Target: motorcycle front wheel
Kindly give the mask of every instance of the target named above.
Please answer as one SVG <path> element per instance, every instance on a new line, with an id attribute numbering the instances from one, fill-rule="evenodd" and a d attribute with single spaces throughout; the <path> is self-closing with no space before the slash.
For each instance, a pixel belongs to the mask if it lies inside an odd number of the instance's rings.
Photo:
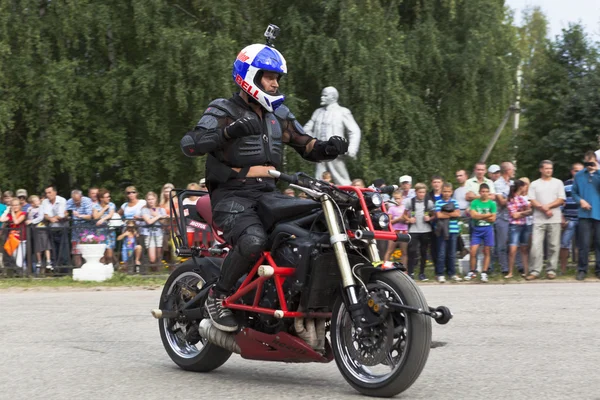
<path id="1" fill-rule="evenodd" d="M 377 327 L 371 328 L 367 335 L 360 335 L 355 328 L 349 313 L 341 297 L 334 306 L 331 323 L 331 338 L 335 360 L 340 371 L 349 384 L 364 395 L 379 397 L 392 397 L 408 389 L 418 378 L 426 363 L 430 348 L 432 331 L 430 318 L 421 314 L 405 312 L 395 312 Z M 365 282 L 368 291 L 380 297 L 384 297 L 391 301 L 418 308 L 427 309 L 428 305 L 421 291 L 411 278 L 399 271 L 372 273 L 369 283 Z"/>
<path id="2" fill-rule="evenodd" d="M 158 319 L 161 339 L 164 347 L 171 359 L 181 368 L 185 370 L 199 372 L 208 372 L 219 367 L 229 359 L 232 353 L 200 338 L 197 332 L 198 321 L 189 321 L 170 319 Z M 189 260 L 179 265 L 171 274 L 166 282 L 161 295 L 159 306 L 160 310 L 176 311 L 194 296 L 204 284 L 212 278 L 214 271 L 210 271 L 201 265 L 196 265 L 193 259 Z M 204 258 L 201 262 L 206 262 L 209 258 Z"/>

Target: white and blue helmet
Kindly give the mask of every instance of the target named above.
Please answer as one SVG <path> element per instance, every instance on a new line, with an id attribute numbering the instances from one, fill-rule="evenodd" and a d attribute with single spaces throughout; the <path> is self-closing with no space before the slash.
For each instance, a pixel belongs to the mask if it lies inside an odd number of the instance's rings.
<path id="1" fill-rule="evenodd" d="M 253 44 L 241 50 L 233 64 L 233 69 L 232 74 L 234 81 L 239 87 L 268 111 L 272 112 L 278 108 L 285 100 L 285 96 L 279 92 L 273 95 L 266 92 L 260 83 L 262 76 L 262 71 L 271 71 L 283 75 L 287 73 L 287 67 L 285 59 L 279 51 L 269 45 L 257 44 Z"/>

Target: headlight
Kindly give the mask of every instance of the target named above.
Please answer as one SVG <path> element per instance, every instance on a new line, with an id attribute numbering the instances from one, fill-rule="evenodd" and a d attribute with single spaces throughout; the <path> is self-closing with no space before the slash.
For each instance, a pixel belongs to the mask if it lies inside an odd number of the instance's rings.
<path id="1" fill-rule="evenodd" d="M 377 207 L 381 207 L 383 200 L 382 196 L 378 193 L 375 193 L 371 196 L 371 200 L 373 204 L 373 206 Z"/>
<path id="2" fill-rule="evenodd" d="M 381 211 L 376 211 L 371 214 L 371 218 L 373 222 L 375 229 L 384 229 L 388 227 L 390 219 L 389 218 L 388 214 L 385 213 Z"/>
<path id="3" fill-rule="evenodd" d="M 382 198 L 381 194 L 380 194 L 376 192 L 364 192 L 363 195 L 365 199 L 366 203 L 369 208 L 380 208 L 383 202 L 383 198 Z"/>

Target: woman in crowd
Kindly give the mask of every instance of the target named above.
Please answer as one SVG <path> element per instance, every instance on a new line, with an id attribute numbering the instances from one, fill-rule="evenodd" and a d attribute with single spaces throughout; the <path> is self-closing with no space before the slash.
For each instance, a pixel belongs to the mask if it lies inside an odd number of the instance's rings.
<path id="1" fill-rule="evenodd" d="M 41 206 L 41 201 L 39 197 L 35 195 L 31 195 L 28 200 L 31 206 L 28 210 L 26 224 L 33 226 L 34 251 L 36 254 L 37 261 L 35 265 L 36 273 L 39 274 L 42 272 L 42 253 L 45 253 L 46 259 L 46 268 L 53 269 L 51 261 L 51 245 L 49 239 L 47 230 L 45 229 L 44 216 Z"/>
<path id="2" fill-rule="evenodd" d="M 170 201 L 171 191 L 174 189 L 174 185 L 170 183 L 165 183 L 167 184 L 164 184 L 161 190 L 161 199 L 159 205 L 159 207 L 163 208 L 165 210 L 166 214 L 170 216 Z"/>
<path id="3" fill-rule="evenodd" d="M 406 224 L 404 215 L 405 211 L 405 207 L 401 190 L 396 190 L 393 194 L 393 199 L 396 204 L 388 208 L 388 213 L 390 217 L 390 221 L 395 232 L 404 234 L 408 233 L 408 225 Z M 407 265 L 408 252 L 408 243 L 404 242 L 400 242 L 388 241 L 388 247 L 384 257 L 384 261 L 389 261 L 394 251 L 399 247 L 402 253 L 401 258 L 402 265 Z"/>
<path id="4" fill-rule="evenodd" d="M 136 222 L 142 221 L 141 212 L 142 208 L 146 205 L 146 200 L 138 200 L 138 194 L 137 189 L 133 186 L 128 186 L 125 191 L 127 198 L 127 202 L 123 203 L 119 209 L 118 213 L 127 220 L 136 220 Z M 139 223 L 136 225 L 140 225 Z"/>
<path id="5" fill-rule="evenodd" d="M 163 237 L 163 227 L 161 222 L 166 218 L 168 218 L 164 209 L 160 207 L 159 208 L 157 194 L 153 192 L 148 192 L 146 195 L 146 205 L 142 209 L 141 215 L 143 220 L 141 224 L 141 234 L 145 239 L 145 246 L 148 251 L 149 260 L 150 264 L 155 264 L 159 262 L 162 255 Z"/>
<path id="6" fill-rule="evenodd" d="M 0 222 L 6 222 L 10 230 L 9 235 L 20 241 L 20 242 L 15 250 L 12 254 L 13 258 L 15 258 L 17 267 L 21 268 L 26 265 L 25 259 L 26 239 L 26 226 L 25 222 L 26 218 L 26 213 L 21 210 L 22 207 L 19 199 L 13 197 L 10 201 L 10 211 L 1 217 L 0 218 Z"/>
<path id="7" fill-rule="evenodd" d="M 115 231 L 108 228 L 108 223 L 115 213 L 116 208 L 115 204 L 111 202 L 111 196 L 109 191 L 104 188 L 98 189 L 98 197 L 99 203 L 93 205 L 93 219 L 96 220 L 96 224 L 99 228 L 96 235 L 104 235 L 106 238 L 105 242 L 106 246 L 105 253 L 102 262 L 109 265 L 113 260 L 113 256 L 116 240 L 116 236 Z"/>
<path id="8" fill-rule="evenodd" d="M 525 196 L 528 185 L 523 180 L 516 180 L 511 187 L 507 201 L 507 206 L 509 213 L 509 271 L 505 278 L 509 279 L 513 277 L 514 266 L 517 250 L 520 246 L 521 252 L 521 259 L 525 276 L 528 274 L 528 256 L 529 242 L 531 234 L 531 226 L 527 224 L 527 216 L 531 215 L 532 211 L 528 201 Z"/>

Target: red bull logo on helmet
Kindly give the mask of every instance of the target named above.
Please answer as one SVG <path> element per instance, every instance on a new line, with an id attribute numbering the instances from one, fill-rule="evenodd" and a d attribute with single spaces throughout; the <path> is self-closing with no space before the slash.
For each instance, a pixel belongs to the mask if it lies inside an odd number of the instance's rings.
<path id="1" fill-rule="evenodd" d="M 250 57 L 246 54 L 246 50 L 244 49 L 238 54 L 237 59 L 238 60 L 243 61 L 241 62 L 246 62 Z"/>

